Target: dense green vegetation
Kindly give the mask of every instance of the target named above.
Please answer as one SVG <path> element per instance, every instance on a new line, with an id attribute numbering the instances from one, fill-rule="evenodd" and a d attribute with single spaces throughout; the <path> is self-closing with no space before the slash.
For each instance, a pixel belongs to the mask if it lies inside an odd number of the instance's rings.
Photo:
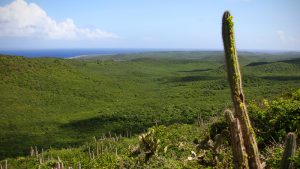
<path id="1" fill-rule="evenodd" d="M 31 146 L 43 147 L 45 150 L 52 146 L 51 154 L 57 152 L 60 157 L 64 156 L 74 161 L 74 156 L 78 151 L 78 158 L 86 158 L 86 146 L 69 150 L 56 150 L 52 148 L 69 147 L 76 147 L 83 144 L 94 136 L 99 139 L 103 134 L 122 135 L 139 133 L 156 124 L 171 125 L 170 127 L 159 126 L 165 129 L 160 137 L 167 137 L 169 129 L 170 137 L 178 132 L 183 136 L 186 142 L 192 142 L 195 137 L 204 137 L 203 131 L 199 136 L 198 128 L 193 124 L 200 116 L 204 121 L 208 121 L 214 116 L 222 115 L 222 110 L 231 105 L 228 83 L 226 77 L 221 52 L 164 52 L 129 55 L 109 56 L 75 60 L 47 58 L 37 58 L 29 59 L 21 57 L 0 56 L 0 154 L 0 158 L 28 155 Z M 264 98 L 269 99 L 296 89 L 300 87 L 300 60 L 296 58 L 300 54 L 269 55 L 265 54 L 261 56 L 257 54 L 241 53 L 242 69 L 246 99 L 253 102 L 259 101 Z M 124 151 L 124 159 L 129 145 L 137 143 L 137 137 L 121 140 L 119 151 Z M 92 161 L 93 165 L 106 165 L 105 159 L 101 157 L 98 162 Z M 117 159 L 115 155 L 106 157 L 112 160 L 108 165 L 115 165 Z M 179 157 L 185 159 L 191 148 L 187 148 Z M 299 113 L 299 104 L 294 104 L 295 114 Z M 165 164 L 175 164 L 174 158 L 170 158 Z M 286 133 L 282 132 L 278 137 L 278 141 L 283 141 L 279 139 Z M 268 113 L 261 113 L 263 117 L 268 118 Z M 177 126 L 176 130 L 171 131 L 172 126 Z M 190 125 L 179 125 L 174 123 L 184 123 Z M 270 109 L 263 112 L 272 112 Z M 257 115 L 252 118 L 261 118 Z M 273 124 L 273 119 L 268 123 Z M 284 117 L 278 115 L 279 119 Z"/>
<path id="2" fill-rule="evenodd" d="M 299 136 L 300 122 L 300 89 L 295 92 L 287 94 L 280 97 L 275 100 L 271 101 L 265 100 L 259 103 L 251 103 L 249 107 L 250 109 L 250 117 L 255 127 L 254 129 L 257 136 L 258 144 L 263 147 L 274 142 L 283 142 L 288 132 L 294 132 Z"/>
<path id="3" fill-rule="evenodd" d="M 149 129 L 147 133 L 137 136 L 127 137 L 130 135 L 111 135 L 95 137 L 90 139 L 83 145 L 76 148 L 57 149 L 53 148 L 44 151 L 40 148 L 33 147 L 31 151 L 31 155 L 7 160 L 9 168 L 50 168 L 59 166 L 78 168 L 78 164 L 83 168 L 171 168 L 216 168 L 220 169 L 233 167 L 228 128 L 222 117 L 214 117 L 204 123 L 190 124 L 173 124 L 168 126 L 162 125 L 156 125 Z M 265 105 L 251 103 L 251 120 L 255 129 L 262 132 L 267 127 L 256 122 L 262 119 L 255 118 L 263 112 L 267 112 L 272 111 L 273 107 L 282 107 L 282 111 L 289 115 L 297 111 L 299 117 L 300 92 L 300 88 L 294 92 L 284 95 L 273 100 L 263 100 L 264 103 L 272 103 L 267 109 Z M 261 158 L 266 165 L 266 168 L 279 168 L 280 161 L 282 157 L 283 149 L 282 141 L 266 141 L 270 136 L 258 134 L 259 140 L 264 139 L 265 146 L 261 151 Z M 290 128 L 282 125 L 277 127 L 277 130 L 272 132 L 279 133 L 293 131 L 297 131 L 297 125 Z M 274 111 L 272 116 L 267 116 L 262 120 L 270 121 L 278 120 L 278 116 L 282 116 L 282 113 Z M 300 168 L 300 147 L 296 150 L 296 155 L 293 159 L 296 168 Z M 295 116 L 289 116 L 285 121 L 296 121 L 296 125 L 300 123 L 300 119 Z M 291 104 L 298 104 L 298 110 L 289 108 Z M 222 135 L 222 141 L 218 144 L 217 137 L 218 133 Z M 149 159 L 146 157 L 149 152 L 153 152 Z M 216 154 L 215 147 L 218 145 L 218 151 Z M 283 98 L 289 101 L 281 102 Z M 4 161 L 0 161 L 0 164 L 4 165 Z M 217 156 L 217 162 L 215 161 Z"/>

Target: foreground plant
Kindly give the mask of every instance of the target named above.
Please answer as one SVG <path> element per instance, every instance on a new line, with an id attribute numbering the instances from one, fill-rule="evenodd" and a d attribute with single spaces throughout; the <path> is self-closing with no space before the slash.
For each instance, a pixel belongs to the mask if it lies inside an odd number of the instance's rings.
<path id="1" fill-rule="evenodd" d="M 222 27 L 222 34 L 225 54 L 226 66 L 227 66 L 228 80 L 230 84 L 232 100 L 234 105 L 235 115 L 236 120 L 237 118 L 237 122 L 241 127 L 241 134 L 243 138 L 245 148 L 248 160 L 248 164 L 250 169 L 262 169 L 261 163 L 259 158 L 259 154 L 254 131 L 251 125 L 248 114 L 242 87 L 242 82 L 236 48 L 235 47 L 234 32 L 233 25 L 234 27 L 233 18 L 228 10 L 223 14 Z M 242 147 L 243 142 L 239 142 L 239 146 Z M 244 164 L 247 162 L 243 161 L 238 163 Z M 243 168 L 247 166 L 240 166 L 237 168 Z M 236 156 L 238 154 L 233 154 Z M 234 158 L 239 159 L 239 157 Z M 241 160 L 245 158 L 240 158 Z"/>
<path id="2" fill-rule="evenodd" d="M 294 157 L 296 150 L 296 135 L 293 133 L 288 133 L 285 143 L 285 148 L 282 159 L 280 168 L 283 169 L 289 169 L 294 168 L 293 166 L 293 162 L 291 160 L 292 157 Z"/>
<path id="3" fill-rule="evenodd" d="M 234 157 L 235 168 L 239 168 L 242 169 L 246 168 L 255 169 L 259 169 L 264 168 L 260 161 L 259 154 L 254 131 L 251 125 L 249 118 L 242 87 L 242 79 L 240 71 L 236 48 L 235 47 L 233 24 L 232 17 L 228 11 L 226 11 L 223 16 L 222 25 L 222 33 L 225 55 L 226 64 L 229 84 L 231 89 L 231 94 L 234 106 L 235 113 L 234 117 L 230 110 L 225 110 L 225 116 L 230 127 L 231 136 L 232 144 L 232 149 Z M 294 168 L 292 159 L 294 158 L 296 150 L 296 134 L 290 132 L 287 136 L 285 144 L 285 148 L 281 162 L 281 169 L 289 169 Z"/>
<path id="4" fill-rule="evenodd" d="M 139 136 L 139 145 L 131 150 L 131 154 L 133 155 L 137 155 L 142 154 L 144 155 L 144 162 L 148 162 L 152 156 L 158 153 L 160 146 L 160 140 L 155 137 L 155 130 L 151 128 L 148 132 L 143 134 Z"/>

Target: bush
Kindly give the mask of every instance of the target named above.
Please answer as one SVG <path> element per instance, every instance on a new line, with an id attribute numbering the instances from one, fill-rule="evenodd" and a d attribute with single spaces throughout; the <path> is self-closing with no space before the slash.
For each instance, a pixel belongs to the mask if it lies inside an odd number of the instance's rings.
<path id="1" fill-rule="evenodd" d="M 254 127 L 255 132 L 257 136 L 258 143 L 261 148 L 273 142 L 283 142 L 288 132 L 295 132 L 299 137 L 299 131 L 297 130 L 300 126 L 300 89 L 295 92 L 291 94 L 284 97 L 281 97 L 275 100 L 271 101 L 263 100 L 263 104 L 259 105 L 255 104 L 250 104 L 249 109 L 249 115 L 252 123 Z"/>

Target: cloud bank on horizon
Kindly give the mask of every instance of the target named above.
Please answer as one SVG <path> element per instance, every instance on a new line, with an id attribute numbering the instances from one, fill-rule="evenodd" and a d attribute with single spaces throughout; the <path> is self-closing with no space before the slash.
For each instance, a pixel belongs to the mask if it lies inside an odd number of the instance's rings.
<path id="1" fill-rule="evenodd" d="M 47 15 L 45 11 L 35 3 L 28 3 L 24 0 L 16 0 L 11 3 L 3 7 L 0 6 L 0 36 L 5 37 L 27 37 L 47 39 L 66 40 L 95 40 L 108 39 L 119 38 L 116 34 L 99 29 L 94 29 L 84 28 L 76 26 L 73 20 L 69 18 L 62 22 L 58 22 Z"/>

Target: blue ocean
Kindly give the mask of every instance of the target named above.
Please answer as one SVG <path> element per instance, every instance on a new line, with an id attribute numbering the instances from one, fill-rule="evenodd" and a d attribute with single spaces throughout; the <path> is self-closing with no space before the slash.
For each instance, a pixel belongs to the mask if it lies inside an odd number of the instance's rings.
<path id="1" fill-rule="evenodd" d="M 25 50 L 0 50 L 0 54 L 13 55 L 28 57 L 48 57 L 67 58 L 74 57 L 84 55 L 105 55 L 124 54 L 136 53 L 147 52 L 156 51 L 160 51 L 162 50 L 154 49 L 33 49 L 31 50 L 27 49 Z"/>

